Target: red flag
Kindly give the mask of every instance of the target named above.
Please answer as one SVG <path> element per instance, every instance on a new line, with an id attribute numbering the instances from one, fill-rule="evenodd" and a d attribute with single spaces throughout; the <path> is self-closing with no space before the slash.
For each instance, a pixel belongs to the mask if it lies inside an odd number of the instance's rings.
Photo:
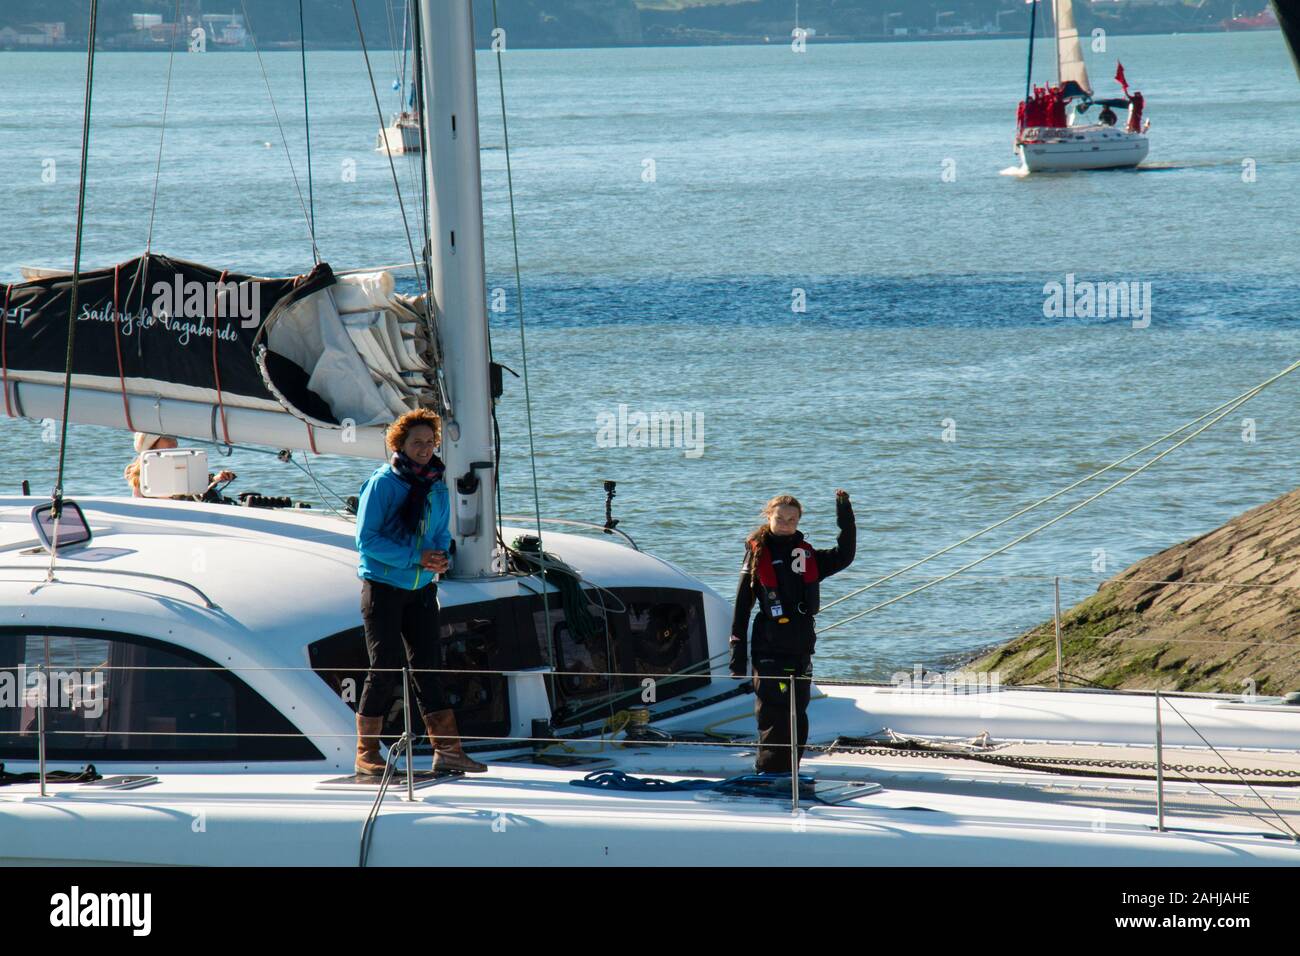
<path id="1" fill-rule="evenodd" d="M 1129 94 L 1128 86 L 1122 64 L 1117 62 L 1117 72 L 1115 77 L 1116 81 L 1120 84 L 1123 89 L 1126 96 Z"/>

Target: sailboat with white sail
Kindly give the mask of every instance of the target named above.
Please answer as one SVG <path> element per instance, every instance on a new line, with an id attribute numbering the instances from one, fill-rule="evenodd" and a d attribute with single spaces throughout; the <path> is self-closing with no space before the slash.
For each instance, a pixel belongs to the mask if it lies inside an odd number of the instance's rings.
<path id="1" fill-rule="evenodd" d="M 403 33 L 399 47 L 401 54 L 393 86 L 398 95 L 399 112 L 393 115 L 388 125 L 382 127 L 376 137 L 376 150 L 399 154 L 423 151 L 423 141 L 417 100 L 419 84 L 412 78 L 408 80 L 408 37 L 412 14 L 410 2 L 404 6 Z"/>
<path id="2" fill-rule="evenodd" d="M 995 681 L 814 682 L 804 774 L 755 781 L 753 688 L 726 670 L 732 609 L 715 591 L 669 562 L 640 550 L 613 520 L 545 534 L 545 550 L 506 545 L 532 530 L 497 513 L 494 413 L 502 378 L 489 353 L 471 0 L 420 0 L 415 28 L 423 36 L 428 256 L 421 295 L 396 294 L 388 272 L 336 273 L 323 263 L 296 278 L 264 279 L 149 254 L 102 270 L 50 274 L 4 289 L 0 381 L 8 415 L 69 420 L 214 442 L 381 458 L 383 424 L 404 410 L 429 407 L 441 413 L 455 560 L 439 588 L 443 671 L 467 748 L 491 767 L 484 776 L 432 776 L 404 705 L 387 715 L 389 775 L 360 779 L 353 774 L 355 692 L 367 666 L 357 598 L 355 520 L 351 514 L 152 498 L 0 498 L 0 864 L 417 865 L 988 865 L 1300 864 L 1292 785 L 1300 776 L 1300 707 L 1278 698 L 999 687 Z M 1249 812 L 1225 815 L 1195 798 L 1206 780 Z"/>
<path id="3" fill-rule="evenodd" d="M 1033 66 L 1038 0 L 1031 3 L 1025 98 L 1019 103 L 1014 149 L 1028 172 L 1054 172 L 1130 168 L 1139 165 L 1149 153 L 1149 119 L 1144 119 L 1144 98 L 1140 91 L 1130 91 L 1121 63 L 1117 68 L 1116 79 L 1123 91 L 1122 97 L 1098 98 L 1094 96 L 1075 19 L 1072 0 L 1052 0 L 1056 64 L 1056 83 L 1041 87 L 1033 85 Z M 1100 108 L 1097 120 L 1089 123 L 1084 116 L 1094 107 Z M 1127 110 L 1122 127 L 1115 109 Z"/>

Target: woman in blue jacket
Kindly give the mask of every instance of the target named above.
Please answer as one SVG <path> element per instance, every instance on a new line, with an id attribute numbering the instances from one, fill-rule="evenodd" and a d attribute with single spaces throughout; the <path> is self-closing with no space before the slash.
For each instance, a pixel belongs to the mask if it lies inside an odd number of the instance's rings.
<path id="1" fill-rule="evenodd" d="M 436 575 L 448 569 L 450 507 L 443 464 L 434 451 L 440 446 L 441 421 L 434 412 L 422 409 L 403 414 L 388 430 L 386 440 L 392 459 L 373 473 L 362 488 L 359 499 L 356 540 L 360 557 L 358 575 L 363 580 L 361 606 L 369 666 L 357 709 L 357 749 L 354 770 L 359 774 L 380 774 L 386 767 L 378 751 L 384 716 L 400 691 L 401 667 L 410 665 L 415 700 L 434 748 L 434 771 L 486 772 L 487 767 L 467 756 L 461 746 L 454 715 L 437 674 L 418 671 L 438 669 L 439 614 Z"/>

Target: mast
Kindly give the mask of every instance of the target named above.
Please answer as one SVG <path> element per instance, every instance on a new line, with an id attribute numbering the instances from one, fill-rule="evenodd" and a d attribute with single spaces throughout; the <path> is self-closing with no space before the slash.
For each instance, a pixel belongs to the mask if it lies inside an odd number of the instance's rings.
<path id="1" fill-rule="evenodd" d="M 1028 59 L 1026 83 L 1026 90 L 1024 100 L 1027 110 L 1031 95 L 1034 46 L 1036 23 L 1036 15 L 1038 7 L 1038 0 L 1032 0 L 1031 4 L 1030 23 L 1028 34 Z"/>
<path id="2" fill-rule="evenodd" d="M 444 424 L 441 451 L 452 501 L 451 530 L 455 552 L 451 576 L 457 578 L 492 575 L 492 556 L 495 545 L 495 507 L 494 450 L 491 408 L 481 182 L 472 0 L 419 0 L 424 121 L 429 141 L 425 154 L 431 269 L 431 296 L 442 340 L 450 411 Z"/>

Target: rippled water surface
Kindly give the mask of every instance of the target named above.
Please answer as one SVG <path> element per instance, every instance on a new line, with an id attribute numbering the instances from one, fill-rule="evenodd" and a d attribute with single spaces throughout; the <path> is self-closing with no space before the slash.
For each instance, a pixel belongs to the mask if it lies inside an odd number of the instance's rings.
<path id="1" fill-rule="evenodd" d="M 615 512 L 638 541 L 729 593 L 745 535 L 766 497 L 790 491 L 806 503 L 805 532 L 820 546 L 833 540 L 833 489 L 852 491 L 862 527 L 858 562 L 823 590 L 828 600 L 975 531 L 1217 406 L 1298 359 L 1295 219 L 1300 186 L 1296 76 L 1277 34 L 1111 38 L 1109 53 L 1093 58 L 1095 84 L 1106 93 L 1116 57 L 1147 97 L 1153 142 L 1148 170 L 1029 178 L 1005 177 L 1024 49 L 1013 41 L 817 46 L 801 57 L 782 47 L 515 52 L 505 62 L 540 494 L 547 515 L 603 519 L 602 478 L 620 482 Z M 877 677 L 1002 640 L 1051 613 L 1051 575 L 1064 575 L 1063 600 L 1072 603 L 1121 567 L 1295 487 L 1300 377 L 1285 380 L 1115 492 L 964 577 L 822 634 L 820 673 Z M 303 211 L 253 54 L 176 57 L 152 244 L 158 252 L 264 274 L 304 272 L 312 262 Z M 0 196 L 0 279 L 16 281 L 19 265 L 71 261 L 84 63 L 73 55 L 0 53 L 0 146 L 8 186 Z M 407 249 L 386 159 L 372 150 L 376 119 L 359 53 L 309 54 L 313 205 L 321 255 L 337 268 L 401 262 Z M 168 58 L 160 54 L 105 54 L 97 61 L 84 256 L 93 265 L 138 255 L 146 246 Z M 492 317 L 497 359 L 520 369 L 502 131 L 493 60 L 479 57 L 489 285 L 505 289 L 509 313 Z M 1045 285 L 1078 279 L 1150 284 L 1151 319 L 1045 317 Z M 678 412 L 702 423 L 703 450 L 601 446 L 597 425 L 619 409 Z M 67 486 L 75 494 L 119 492 L 130 436 L 74 425 Z M 910 575 L 822 615 L 822 627 L 989 551 L 1091 494 L 1092 484 Z M 0 485 L 49 490 L 56 453 L 34 421 L 0 423 Z M 506 511 L 533 509 L 522 383 L 510 378 L 501 410 Z M 298 55 L 269 52 L 264 59 L 303 193 L 308 193 Z M 322 500 L 310 478 L 268 454 L 236 451 L 237 487 Z M 349 459 L 315 459 L 315 477 L 339 493 L 352 494 L 371 466 Z M 419 166 L 399 157 L 398 176 L 414 217 Z M 391 56 L 375 55 L 385 111 L 393 106 Z"/>

